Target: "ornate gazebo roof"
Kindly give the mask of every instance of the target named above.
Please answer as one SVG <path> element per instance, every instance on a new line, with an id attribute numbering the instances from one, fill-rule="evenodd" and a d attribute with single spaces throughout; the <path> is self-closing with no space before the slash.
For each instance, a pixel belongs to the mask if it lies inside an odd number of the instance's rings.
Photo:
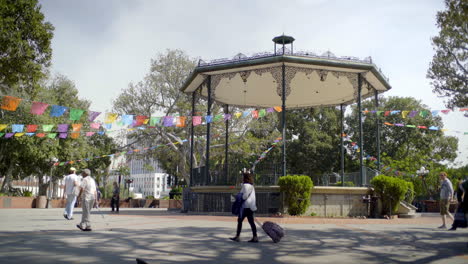
<path id="1" fill-rule="evenodd" d="M 191 93 L 200 88 L 202 96 L 207 96 L 207 77 L 211 76 L 212 99 L 218 103 L 243 107 L 270 107 L 282 105 L 282 69 L 284 64 L 285 76 L 286 104 L 287 109 L 321 106 L 333 106 L 343 104 L 350 104 L 357 101 L 358 85 L 358 73 L 362 75 L 362 98 L 373 96 L 375 91 L 381 93 L 391 89 L 387 79 L 369 58 L 363 60 L 353 57 L 338 57 L 330 52 L 319 55 L 308 52 L 293 52 L 284 48 L 284 44 L 293 44 L 294 38 L 286 36 L 281 36 L 274 39 L 275 44 L 283 44 L 281 48 L 272 53 L 261 53 L 248 57 L 242 54 L 237 54 L 234 58 L 215 60 L 207 63 L 200 60 L 199 64 L 191 74 L 181 90 L 186 93 Z"/>

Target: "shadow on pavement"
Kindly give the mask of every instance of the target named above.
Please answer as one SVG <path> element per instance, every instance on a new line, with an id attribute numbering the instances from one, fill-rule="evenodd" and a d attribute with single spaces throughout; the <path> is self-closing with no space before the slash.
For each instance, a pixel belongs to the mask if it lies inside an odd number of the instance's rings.
<path id="1" fill-rule="evenodd" d="M 41 232 L 22 232 L 16 235 L 9 232 L 0 232 L 0 263 L 136 263 L 135 259 L 139 258 L 150 263 L 170 264 L 181 263 L 305 263 L 339 262 L 344 263 L 424 263 L 441 260 L 467 252 L 466 242 L 455 241 L 443 242 L 444 238 L 449 241 L 455 234 L 447 232 L 419 232 L 395 231 L 373 232 L 341 228 L 331 228 L 320 230 L 303 229 L 299 228 L 288 230 L 285 239 L 281 243 L 275 244 L 264 234 L 260 232 L 260 243 L 254 244 L 245 242 L 252 236 L 247 224 L 243 230 L 241 243 L 232 242 L 227 238 L 234 233 L 234 228 L 185 226 L 186 227 L 160 227 L 149 229 L 116 229 L 104 232 L 79 232 L 52 230 Z"/>

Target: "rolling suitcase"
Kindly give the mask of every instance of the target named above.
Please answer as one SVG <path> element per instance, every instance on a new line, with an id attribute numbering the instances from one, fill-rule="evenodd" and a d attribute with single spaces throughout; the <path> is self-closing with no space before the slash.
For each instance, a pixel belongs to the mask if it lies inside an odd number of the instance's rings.
<path id="1" fill-rule="evenodd" d="M 274 243 L 278 243 L 284 237 L 285 233 L 284 229 L 279 225 L 273 222 L 269 221 L 267 221 L 262 224 L 256 219 L 255 220 L 255 221 L 258 225 L 262 227 L 263 231 L 272 239 Z"/>

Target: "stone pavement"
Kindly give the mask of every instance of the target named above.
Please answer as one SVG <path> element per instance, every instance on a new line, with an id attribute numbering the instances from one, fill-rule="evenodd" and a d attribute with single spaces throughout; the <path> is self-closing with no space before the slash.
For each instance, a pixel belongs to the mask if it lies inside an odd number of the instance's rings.
<path id="1" fill-rule="evenodd" d="M 241 244 L 227 239 L 235 233 L 235 217 L 225 216 L 189 215 L 162 209 L 133 209 L 123 208 L 119 215 L 111 214 L 106 207 L 101 214 L 92 210 L 93 232 L 82 232 L 75 227 L 81 217 L 81 209 L 77 209 L 72 221 L 65 220 L 62 215 L 63 209 L 0 209 L 0 263 L 136 263 L 135 258 L 140 258 L 151 263 L 173 264 L 178 263 L 371 263 L 468 263 L 468 229 L 460 229 L 456 231 L 437 230 L 441 221 L 437 213 L 415 219 L 352 219 L 297 217 L 273 218 L 269 219 L 282 224 L 288 234 L 278 245 L 274 243 L 259 229 L 260 244 L 253 244 L 245 242 L 251 237 L 249 224 L 245 220 Z M 268 219 L 260 217 L 260 222 Z"/>

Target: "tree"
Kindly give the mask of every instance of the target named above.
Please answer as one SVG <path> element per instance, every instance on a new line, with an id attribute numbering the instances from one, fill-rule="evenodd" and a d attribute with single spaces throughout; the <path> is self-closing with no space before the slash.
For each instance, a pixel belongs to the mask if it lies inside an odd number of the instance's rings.
<path id="1" fill-rule="evenodd" d="M 468 106 L 468 15 L 468 2 L 465 0 L 445 0 L 446 10 L 437 13 L 437 25 L 440 29 L 439 35 L 431 39 L 436 52 L 430 65 L 427 75 L 432 81 L 433 92 L 448 98 L 447 107 L 464 107 Z"/>
<path id="2" fill-rule="evenodd" d="M 312 109 L 290 110 L 287 114 L 287 124 L 288 138 L 296 138 L 287 145 L 288 174 L 303 174 L 311 176 L 318 175 L 325 173 L 336 172 L 340 170 L 340 111 L 335 108 L 310 108 Z M 351 161 L 349 156 L 346 156 L 347 160 L 346 165 L 350 168 L 354 162 Z"/>
<path id="3" fill-rule="evenodd" d="M 13 88 L 23 91 L 29 94 L 35 93 L 38 83 L 45 75 L 45 70 L 49 66 L 52 54 L 51 43 L 54 27 L 48 22 L 44 22 L 44 16 L 41 12 L 41 7 L 36 0 L 0 0 L 0 91 L 3 93 L 11 94 Z"/>
<path id="4" fill-rule="evenodd" d="M 380 123 L 382 164 L 381 170 L 383 166 L 394 171 L 395 175 L 403 178 L 408 181 L 412 181 L 417 195 L 425 194 L 424 186 L 420 179 L 415 178 L 416 170 L 423 166 L 432 172 L 426 180 L 428 187 L 432 188 L 437 182 L 437 171 L 441 170 L 445 167 L 442 163 L 448 161 L 452 161 L 457 157 L 456 153 L 458 146 L 458 138 L 451 136 L 445 136 L 441 130 L 443 127 L 442 119 L 438 116 L 432 116 L 431 112 L 419 101 L 410 97 L 381 97 L 379 100 L 379 108 L 375 109 L 375 100 L 368 100 L 363 102 L 363 108 L 378 111 L 403 110 L 410 111 L 417 111 L 417 115 L 413 117 L 409 117 L 409 112 L 405 119 L 402 117 L 402 113 L 385 115 L 385 111 L 379 114 Z M 363 123 L 363 134 L 364 142 L 361 150 L 364 151 L 364 157 L 368 156 L 376 157 L 376 123 L 377 113 L 369 113 L 364 115 L 365 119 Z M 347 133 L 351 135 L 354 142 L 358 142 L 358 117 L 357 108 L 353 106 L 353 111 L 351 115 L 346 118 L 347 128 Z M 367 166 L 376 168 L 376 162 L 370 159 L 366 159 Z M 392 124 L 400 124 L 413 126 L 415 127 L 402 127 L 385 125 L 384 122 Z M 421 129 L 416 126 L 424 126 L 428 128 L 432 126 L 440 128 L 437 130 Z M 384 169 L 382 173 L 388 173 Z"/>
<path id="5" fill-rule="evenodd" d="M 174 116 L 190 116 L 191 110 L 191 95 L 184 94 L 179 90 L 188 76 L 195 66 L 195 62 L 182 51 L 178 50 L 170 50 L 159 55 L 152 61 L 150 71 L 142 82 L 135 84 L 130 84 L 119 96 L 114 102 L 114 111 L 121 114 L 132 113 L 149 117 Z M 272 133 L 276 130 L 276 122 L 270 122 L 276 119 L 276 115 L 269 115 L 258 122 L 253 122 L 248 118 L 231 119 L 229 128 L 230 142 L 230 161 L 224 161 L 223 137 L 225 130 L 224 122 L 213 122 L 211 128 L 212 142 L 210 156 L 210 164 L 214 166 L 236 161 L 247 156 L 253 162 L 253 155 L 259 153 L 273 141 Z M 138 130 L 129 135 L 130 144 L 138 146 L 150 146 L 163 145 L 164 147 L 139 155 L 132 155 L 131 158 L 142 159 L 157 159 L 162 169 L 171 175 L 175 175 L 189 182 L 190 168 L 190 144 L 181 144 L 183 139 L 189 139 L 190 131 L 190 126 L 180 127 L 165 127 L 160 124 L 145 130 Z M 203 166 L 206 161 L 206 144 L 203 140 L 206 130 L 206 126 L 196 126 L 193 134 L 198 138 L 194 142 L 194 167 Z M 196 115 L 203 116 L 207 108 L 205 99 L 196 93 Z M 212 115 L 216 117 L 223 113 L 224 106 L 213 104 L 212 109 Z M 238 108 L 229 107 L 230 112 L 234 113 Z M 265 135 L 271 135 L 267 139 Z"/>
<path id="6" fill-rule="evenodd" d="M 443 127 L 442 119 L 438 116 L 432 116 L 430 110 L 425 107 L 421 102 L 411 97 L 393 97 L 385 98 L 379 98 L 380 107 L 376 109 L 374 100 L 368 100 L 363 102 L 363 109 L 369 109 L 382 111 L 397 110 L 417 111 L 418 114 L 413 117 L 409 117 L 403 118 L 401 113 L 385 115 L 383 112 L 379 114 L 381 137 L 381 150 L 382 154 L 396 160 L 402 160 L 407 158 L 411 158 L 413 162 L 419 162 L 419 159 L 429 159 L 435 162 L 452 161 L 456 158 L 456 151 L 458 147 L 458 141 L 456 137 L 449 136 L 445 136 L 441 130 Z M 376 121 L 377 115 L 374 113 L 368 113 L 365 117 L 363 124 L 364 143 L 362 147 L 366 155 L 376 157 Z M 352 135 L 352 140 L 358 143 L 358 118 L 357 107 L 353 107 L 353 111 L 351 115 L 346 118 L 348 134 Z M 384 121 L 391 124 L 403 123 L 403 125 L 411 125 L 415 127 L 400 127 L 384 125 Z M 438 130 L 420 129 L 415 126 L 424 126 L 428 128 L 432 126 L 440 128 Z M 425 117 L 420 115 L 421 111 L 425 111 Z"/>
<path id="7" fill-rule="evenodd" d="M 55 182 L 66 173 L 72 165 L 55 167 L 52 171 L 52 157 L 56 157 L 61 161 L 77 160 L 99 155 L 114 153 L 116 148 L 112 140 L 105 135 L 97 135 L 90 137 L 86 137 L 59 139 L 31 137 L 25 136 L 12 139 L 1 138 L 0 151 L 0 175 L 6 177 L 1 192 L 12 188 L 8 186 L 12 177 L 20 179 L 31 175 L 40 177 L 39 194 L 44 196 L 48 184 L 44 182 L 42 176 L 52 174 Z M 57 75 L 45 86 L 38 90 L 34 100 L 85 110 L 89 108 L 89 101 L 78 98 L 78 91 L 73 82 L 64 76 Z M 50 117 L 48 110 L 42 115 L 30 115 L 30 104 L 26 102 L 21 104 L 15 112 L 5 111 L 2 120 L 6 123 L 14 124 L 19 122 L 25 124 L 45 124 L 82 123 L 84 127 L 88 127 L 89 122 L 84 114 L 79 121 L 70 121 L 63 117 Z M 110 159 L 106 157 L 82 162 L 72 166 L 93 169 L 106 168 L 110 163 Z"/>

